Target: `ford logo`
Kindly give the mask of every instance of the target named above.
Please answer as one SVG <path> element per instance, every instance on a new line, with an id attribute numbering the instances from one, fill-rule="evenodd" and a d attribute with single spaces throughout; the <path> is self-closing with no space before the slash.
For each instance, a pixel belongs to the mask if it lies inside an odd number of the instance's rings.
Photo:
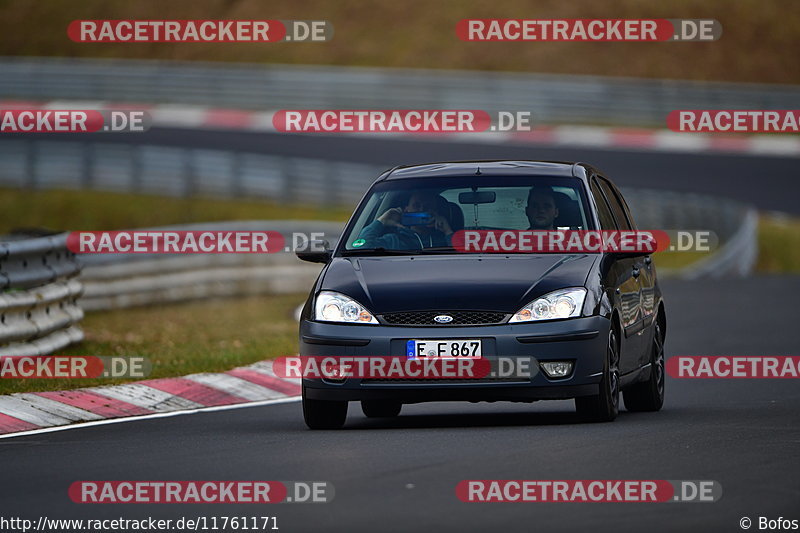
<path id="1" fill-rule="evenodd" d="M 433 318 L 435 322 L 443 324 L 452 322 L 453 318 L 452 316 L 446 315 L 439 315 Z"/>

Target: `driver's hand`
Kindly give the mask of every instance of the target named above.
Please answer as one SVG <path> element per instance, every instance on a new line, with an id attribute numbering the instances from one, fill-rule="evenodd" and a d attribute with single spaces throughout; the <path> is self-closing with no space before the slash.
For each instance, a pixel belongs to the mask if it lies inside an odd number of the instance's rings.
<path id="1" fill-rule="evenodd" d="M 378 219 L 384 226 L 393 227 L 401 227 L 401 224 L 403 209 L 398 207 L 396 208 L 392 208 L 383 213 Z"/>
<path id="2" fill-rule="evenodd" d="M 434 221 L 433 225 L 435 229 L 445 234 L 445 235 L 449 235 L 453 233 L 453 231 L 447 219 L 441 215 L 434 215 Z"/>

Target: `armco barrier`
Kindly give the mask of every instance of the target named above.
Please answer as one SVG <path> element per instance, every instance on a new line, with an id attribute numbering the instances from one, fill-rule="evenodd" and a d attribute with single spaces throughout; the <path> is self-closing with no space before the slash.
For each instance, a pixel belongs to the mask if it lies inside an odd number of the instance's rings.
<path id="1" fill-rule="evenodd" d="M 279 252 L 268 254 L 90 254 L 80 255 L 80 261 L 85 265 L 81 276 L 85 293 L 79 302 L 82 308 L 88 311 L 146 305 L 214 297 L 266 294 L 301 293 L 307 292 L 319 273 L 321 266 L 303 262 L 290 252 Z M 177 231 L 200 230 L 231 231 L 277 231 L 287 236 L 287 246 L 291 246 L 290 240 L 293 233 L 303 234 L 322 233 L 331 246 L 335 245 L 343 228 L 344 223 L 305 221 L 239 221 L 185 225 L 151 229 L 167 229 Z"/>
<path id="2" fill-rule="evenodd" d="M 757 228 L 758 218 L 756 210 L 749 206 L 733 200 L 703 195 L 655 190 L 622 188 L 624 195 L 639 229 L 657 229 L 713 231 L 719 241 L 719 247 L 705 258 L 677 271 L 663 270 L 662 274 L 688 279 L 704 277 L 744 277 L 751 273 L 757 260 L 758 248 Z"/>
<path id="3" fill-rule="evenodd" d="M 120 192 L 131 192 L 175 196 L 205 195 L 215 197 L 267 198 L 281 202 L 335 206 L 351 206 L 386 167 L 342 161 L 241 152 L 147 145 L 11 139 L 0 141 L 0 185 L 38 189 L 59 188 L 84 188 Z"/>
<path id="4" fill-rule="evenodd" d="M 83 334 L 77 325 L 83 316 L 83 312 L 76 302 L 82 291 L 82 285 L 75 277 L 80 273 L 80 267 L 74 255 L 66 249 L 66 233 L 52 236 L 29 238 L 14 236 L 0 240 L 0 355 L 38 355 L 50 353 L 83 338 Z"/>
<path id="5" fill-rule="evenodd" d="M 734 234 L 728 240 L 723 247 L 714 254 L 697 262 L 682 270 L 678 276 L 684 279 L 696 279 L 704 277 L 744 277 L 750 274 L 757 260 L 758 254 L 758 239 L 757 235 L 758 221 L 758 213 L 753 209 L 747 209 L 743 214 L 742 221 Z"/>
<path id="6" fill-rule="evenodd" d="M 166 103 L 260 110 L 329 108 L 338 109 L 482 109 L 491 113 L 501 110 L 531 110 L 536 123 L 618 124 L 622 121 L 627 126 L 663 126 L 667 114 L 674 109 L 792 109 L 800 99 L 800 86 L 641 79 L 614 77 L 497 72 L 298 65 L 232 64 L 106 59 L 0 57 L 0 98 L 15 98 L 23 100 L 87 99 L 117 102 Z"/>

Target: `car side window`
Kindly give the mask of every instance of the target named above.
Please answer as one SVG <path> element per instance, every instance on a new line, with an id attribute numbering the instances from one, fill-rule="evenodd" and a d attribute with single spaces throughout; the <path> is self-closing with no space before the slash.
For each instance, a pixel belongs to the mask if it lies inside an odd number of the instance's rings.
<path id="1" fill-rule="evenodd" d="M 607 202 L 606 201 L 597 184 L 596 179 L 591 181 L 590 187 L 596 203 L 598 212 L 598 217 L 600 221 L 601 229 L 606 230 L 612 230 L 616 229 L 616 225 Z"/>
<path id="2" fill-rule="evenodd" d="M 623 208 L 631 227 L 631 229 L 636 230 L 637 228 L 635 221 L 633 217 L 630 209 L 625 199 L 619 190 L 615 186 L 613 191 L 615 191 L 620 202 Z"/>
<path id="3" fill-rule="evenodd" d="M 618 195 L 607 180 L 600 178 L 599 179 L 600 186 L 607 198 L 611 208 L 611 210 L 618 225 L 618 229 L 625 231 L 632 229 L 627 215 Z"/>

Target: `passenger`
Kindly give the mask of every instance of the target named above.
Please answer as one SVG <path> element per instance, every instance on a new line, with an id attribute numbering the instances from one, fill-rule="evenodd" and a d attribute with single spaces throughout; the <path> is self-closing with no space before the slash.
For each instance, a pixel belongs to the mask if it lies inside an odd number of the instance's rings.
<path id="1" fill-rule="evenodd" d="M 529 230 L 555 230 L 554 221 L 559 216 L 559 211 L 555 201 L 555 194 L 550 186 L 540 187 L 531 188 L 528 195 L 528 202 L 525 210 L 530 225 Z"/>
<path id="2" fill-rule="evenodd" d="M 410 197 L 406 206 L 389 209 L 370 224 L 363 228 L 359 236 L 364 242 L 364 248 L 375 248 L 380 247 L 397 250 L 430 248 L 434 247 L 451 246 L 451 238 L 453 231 L 447 219 L 437 211 L 437 194 L 428 192 L 414 192 Z M 402 225 L 403 213 L 429 213 L 432 217 L 432 222 L 426 225 L 416 225 L 406 226 Z"/>

